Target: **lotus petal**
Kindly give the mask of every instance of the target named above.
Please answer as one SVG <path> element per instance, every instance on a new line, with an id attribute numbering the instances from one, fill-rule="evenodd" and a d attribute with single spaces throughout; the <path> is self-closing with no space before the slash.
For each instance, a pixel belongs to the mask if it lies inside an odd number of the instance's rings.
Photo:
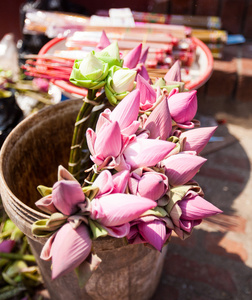
<path id="1" fill-rule="evenodd" d="M 164 244 L 166 240 L 166 227 L 165 223 L 157 218 L 155 218 L 155 219 L 149 222 L 140 222 L 138 225 L 139 231 L 146 241 L 154 247 L 159 251 L 161 251 Z"/>
<path id="2" fill-rule="evenodd" d="M 123 68 L 124 67 L 126 67 L 132 69 L 136 67 L 139 61 L 142 49 L 142 45 L 140 42 L 140 44 L 128 52 L 124 58 Z"/>
<path id="3" fill-rule="evenodd" d="M 181 133 L 180 138 L 182 140 L 186 139 L 185 140 L 183 151 L 194 151 L 198 154 L 202 151 L 207 144 L 217 128 L 217 126 L 212 126 L 214 127 L 202 127 L 190 130 L 184 131 L 186 132 Z"/>
<path id="4" fill-rule="evenodd" d="M 197 91 L 195 90 L 188 92 L 183 92 L 174 94 L 168 98 L 168 104 L 171 116 L 174 121 L 182 124 L 192 120 L 194 117 L 197 111 L 197 95 L 196 97 Z"/>
<path id="5" fill-rule="evenodd" d="M 168 105 L 166 99 L 164 99 L 152 112 L 144 125 L 144 128 L 149 130 L 150 134 L 149 138 L 154 139 L 159 137 L 161 140 L 165 140 L 170 136 L 172 128 L 172 121 Z"/>
<path id="6" fill-rule="evenodd" d="M 74 270 L 79 265 L 85 260 L 90 253 L 91 247 L 92 242 L 90 238 L 88 229 L 85 225 L 81 225 L 74 230 L 71 225 L 67 223 L 58 231 L 55 237 L 51 247 L 52 263 L 52 280 L 67 273 Z"/>
<path id="7" fill-rule="evenodd" d="M 120 129 L 118 122 L 113 122 L 111 123 L 107 123 L 103 125 L 96 137 L 93 148 L 94 150 L 94 155 L 99 159 L 102 161 L 106 159 L 108 157 L 116 157 L 120 154 L 122 145 L 122 141 Z"/>
<path id="8" fill-rule="evenodd" d="M 52 198 L 53 203 L 56 209 L 60 212 L 66 215 L 70 215 L 74 213 L 78 210 L 78 204 L 83 203 L 85 199 L 85 196 L 79 183 L 76 181 L 61 180 L 61 181 L 56 182 L 53 187 Z"/>
<path id="9" fill-rule="evenodd" d="M 137 88 L 141 91 L 140 96 L 140 108 L 143 110 L 147 110 L 153 106 L 156 102 L 156 93 L 152 86 L 148 83 L 148 81 L 143 78 L 140 74 L 138 74 L 137 79 Z"/>
<path id="10" fill-rule="evenodd" d="M 128 94 L 115 108 L 110 115 L 110 120 L 113 122 L 117 121 L 119 125 L 121 130 L 125 129 L 130 126 L 133 122 L 137 120 L 139 111 L 140 101 L 140 92 L 137 88 L 135 90 Z"/>
<path id="11" fill-rule="evenodd" d="M 170 142 L 160 140 L 152 139 L 142 139 L 140 138 L 135 141 L 129 144 L 126 148 L 123 154 L 125 158 L 126 163 L 130 165 L 132 169 L 136 169 L 142 167 L 148 167 L 155 166 L 159 162 L 164 159 L 175 146 L 175 144 Z"/>
<path id="12" fill-rule="evenodd" d="M 103 29 L 102 34 L 99 42 L 96 46 L 95 51 L 100 51 L 104 49 L 105 48 L 110 45 L 110 42 L 104 30 Z"/>
<path id="13" fill-rule="evenodd" d="M 194 220 L 201 219 L 215 215 L 221 213 L 222 211 L 206 200 L 197 194 L 196 194 L 188 199 L 185 199 L 187 198 L 181 200 L 178 204 L 180 207 L 182 211 L 181 219 L 188 220 Z"/>
<path id="14" fill-rule="evenodd" d="M 165 173 L 168 178 L 169 182 L 169 184 L 173 186 L 177 186 L 182 185 L 186 183 L 194 177 L 204 163 L 205 163 L 206 159 L 202 157 L 196 155 L 184 153 L 181 153 L 183 152 L 173 155 L 170 156 L 163 161 L 163 163 L 165 167 Z"/>
<path id="15" fill-rule="evenodd" d="M 179 60 L 177 60 L 168 71 L 164 77 L 165 81 L 167 82 L 174 81 L 181 82 L 181 71 L 180 64 Z"/>
<path id="16" fill-rule="evenodd" d="M 116 193 L 92 200 L 91 205 L 92 203 L 91 214 L 91 218 L 100 222 L 100 224 L 104 225 L 109 227 L 122 225 L 131 221 L 139 217 L 143 213 L 149 209 L 156 207 L 156 202 L 149 199 L 133 195 L 127 194 Z"/>
<path id="17" fill-rule="evenodd" d="M 53 202 L 52 194 L 49 195 L 44 197 L 35 202 L 35 205 L 41 210 L 49 214 L 51 214 L 57 212 L 57 210 Z"/>

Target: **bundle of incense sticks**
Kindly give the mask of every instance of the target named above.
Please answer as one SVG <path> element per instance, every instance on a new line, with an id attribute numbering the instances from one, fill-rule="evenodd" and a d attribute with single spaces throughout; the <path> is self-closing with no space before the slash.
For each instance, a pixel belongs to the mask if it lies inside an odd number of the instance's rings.
<path id="1" fill-rule="evenodd" d="M 192 27 L 201 28 L 216 29 L 220 29 L 221 27 L 221 18 L 217 16 L 209 16 L 187 15 L 181 15 L 165 14 L 148 12 L 144 12 L 132 11 L 132 13 L 133 17 L 136 22 L 153 23 L 167 24 L 178 25 L 182 25 Z M 109 15 L 109 11 L 107 10 L 99 10 L 95 13 L 100 16 L 107 16 Z"/>

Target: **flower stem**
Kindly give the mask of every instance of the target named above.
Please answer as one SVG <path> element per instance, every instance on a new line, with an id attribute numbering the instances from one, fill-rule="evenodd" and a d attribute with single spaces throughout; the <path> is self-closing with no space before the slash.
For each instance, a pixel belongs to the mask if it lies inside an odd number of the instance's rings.
<path id="1" fill-rule="evenodd" d="M 105 96 L 105 92 L 96 97 L 95 98 L 97 90 L 88 90 L 88 94 L 84 101 L 84 102 L 78 114 L 75 124 L 69 160 L 68 167 L 69 172 L 79 181 L 80 175 L 80 170 L 83 157 L 83 152 L 86 157 L 87 155 L 87 146 L 85 136 L 86 128 L 90 125 L 94 126 L 94 122 L 92 122 L 93 118 L 92 113 L 94 106 L 98 105 L 103 102 Z M 91 124 L 89 123 L 91 119 Z M 85 151 L 81 150 L 85 149 Z"/>

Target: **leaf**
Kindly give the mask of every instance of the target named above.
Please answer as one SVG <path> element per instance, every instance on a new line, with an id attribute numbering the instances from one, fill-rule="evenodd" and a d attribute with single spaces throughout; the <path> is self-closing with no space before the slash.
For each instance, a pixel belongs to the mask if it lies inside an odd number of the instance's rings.
<path id="1" fill-rule="evenodd" d="M 40 184 L 37 188 L 38 192 L 44 197 L 50 195 L 52 192 L 53 188 L 48 187 L 41 185 Z"/>
<path id="2" fill-rule="evenodd" d="M 51 236 L 54 232 L 55 231 L 61 227 L 61 225 L 47 225 L 48 219 L 42 219 L 37 221 L 32 224 L 32 231 L 33 235 L 37 236 L 38 237 L 47 237 Z"/>
<path id="3" fill-rule="evenodd" d="M 167 212 L 161 207 L 158 206 L 153 209 L 147 211 L 141 215 L 141 217 L 144 216 L 152 215 L 158 217 L 163 217 L 167 216 Z"/>
<path id="4" fill-rule="evenodd" d="M 90 200 L 90 201 L 98 194 L 99 190 L 99 188 L 94 186 L 87 186 L 82 188 L 83 192 L 87 198 L 88 197 Z"/>
<path id="5" fill-rule="evenodd" d="M 93 235 L 93 239 L 97 239 L 98 237 L 102 237 L 107 236 L 108 232 L 97 222 L 93 220 L 89 219 L 89 225 Z"/>

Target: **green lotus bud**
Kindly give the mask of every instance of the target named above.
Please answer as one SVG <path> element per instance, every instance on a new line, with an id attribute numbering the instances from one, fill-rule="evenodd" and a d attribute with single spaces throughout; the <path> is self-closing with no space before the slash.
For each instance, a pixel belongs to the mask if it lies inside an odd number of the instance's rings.
<path id="1" fill-rule="evenodd" d="M 108 99 L 112 105 L 115 105 L 127 95 L 135 88 L 136 82 L 134 81 L 137 73 L 136 71 L 126 68 L 121 68 L 117 66 L 113 66 L 109 71 L 106 84 L 105 87 L 105 92 Z"/>
<path id="2" fill-rule="evenodd" d="M 120 59 L 120 54 L 118 44 L 116 41 L 105 48 L 101 51 L 100 52 L 96 52 L 96 57 L 105 62 L 109 64 L 109 68 L 113 67 L 115 65 L 121 67 L 122 67 L 123 61 L 124 60 Z"/>
<path id="3" fill-rule="evenodd" d="M 112 78 L 113 80 L 112 87 L 115 91 L 115 92 L 119 94 L 124 92 L 126 91 L 131 92 L 134 87 L 134 82 L 136 75 L 136 71 L 135 71 L 128 69 L 119 69 L 114 73 Z"/>
<path id="4" fill-rule="evenodd" d="M 94 54 L 94 52 L 90 52 L 84 59 L 80 60 L 75 60 L 71 75 L 70 76 L 70 82 L 71 82 L 76 85 L 84 87 L 90 89 L 98 89 L 104 86 L 105 84 L 105 80 L 107 76 L 109 68 L 107 63 L 97 58 Z"/>

